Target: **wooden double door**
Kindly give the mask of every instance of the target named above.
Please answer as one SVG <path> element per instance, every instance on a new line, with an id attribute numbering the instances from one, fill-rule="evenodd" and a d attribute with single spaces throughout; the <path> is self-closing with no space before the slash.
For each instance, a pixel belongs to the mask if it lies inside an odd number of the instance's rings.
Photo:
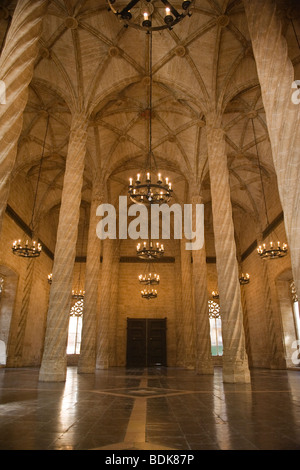
<path id="1" fill-rule="evenodd" d="M 166 366 L 166 318 L 160 319 L 135 319 L 127 318 L 127 367 L 137 367 Z"/>

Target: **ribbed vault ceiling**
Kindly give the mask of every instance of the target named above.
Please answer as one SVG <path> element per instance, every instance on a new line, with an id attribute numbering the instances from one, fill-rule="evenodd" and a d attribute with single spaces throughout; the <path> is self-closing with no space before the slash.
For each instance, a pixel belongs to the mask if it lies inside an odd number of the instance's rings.
<path id="1" fill-rule="evenodd" d="M 83 199 L 89 200 L 93 174 L 99 168 L 104 178 L 109 180 L 109 194 L 112 202 L 121 194 L 126 194 L 128 178 L 144 168 L 148 142 L 148 120 L 145 111 L 148 105 L 149 81 L 148 55 L 149 35 L 132 28 L 127 28 L 108 10 L 105 0 L 52 0 L 46 18 L 24 118 L 24 122 L 14 174 L 25 173 L 35 187 L 48 113 L 50 114 L 50 123 L 43 165 L 39 201 L 40 215 L 59 207 L 72 114 L 84 111 L 89 117 L 89 129 Z M 264 178 L 272 177 L 274 173 L 262 100 L 242 0 L 196 0 L 192 16 L 185 19 L 173 29 L 153 32 L 153 137 L 152 146 L 158 170 L 168 174 L 174 185 L 176 201 L 187 202 L 189 180 L 200 188 L 205 199 L 210 200 L 205 130 L 207 118 L 213 111 L 221 116 L 226 135 L 233 205 L 255 217 L 259 215 L 261 204 L 261 184 L 252 124 L 258 140 L 259 154 Z M 295 65 L 299 66 L 299 50 L 287 11 L 290 2 L 281 3 L 284 31 L 289 44 L 289 54 Z M 3 7 L 0 24 L 3 37 L 7 22 Z M 3 6 L 12 12 L 15 2 L 7 2 Z M 152 0 L 154 7 L 158 0 Z"/>

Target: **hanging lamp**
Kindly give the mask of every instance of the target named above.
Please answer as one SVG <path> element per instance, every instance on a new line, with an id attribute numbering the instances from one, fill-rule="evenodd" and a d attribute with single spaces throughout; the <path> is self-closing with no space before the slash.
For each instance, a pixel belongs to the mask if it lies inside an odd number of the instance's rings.
<path id="1" fill-rule="evenodd" d="M 191 16 L 191 10 L 196 0 L 184 0 L 180 6 L 180 2 L 174 6 L 174 2 L 171 3 L 166 0 L 158 0 L 154 2 L 153 0 L 130 0 L 129 3 L 118 0 L 107 0 L 109 11 L 113 12 L 115 16 L 123 22 L 125 27 L 132 27 L 136 29 L 147 31 L 160 31 L 164 29 L 171 29 L 180 22 L 187 16 Z"/>
<path id="2" fill-rule="evenodd" d="M 158 294 L 157 295 L 157 290 L 153 289 L 145 289 L 141 291 L 141 294 L 142 298 L 149 300 L 156 298 L 157 298 Z"/>
<path id="3" fill-rule="evenodd" d="M 145 272 L 144 273 L 139 275 L 139 283 L 144 286 L 149 286 L 144 288 L 141 292 L 142 299 L 143 298 L 144 298 L 148 300 L 152 299 L 157 298 L 157 290 L 152 288 L 152 289 L 149 287 L 159 285 L 160 281 L 160 277 L 159 275 L 155 273 L 154 274 L 150 271 L 153 271 L 150 267 L 151 264 L 149 263 Z"/>
<path id="4" fill-rule="evenodd" d="M 159 243 L 160 242 L 154 243 L 150 240 L 149 242 L 138 243 L 136 251 L 137 251 L 137 256 L 142 259 L 149 260 L 157 259 L 162 257 L 164 254 L 164 245 Z"/>
<path id="5" fill-rule="evenodd" d="M 250 275 L 247 273 L 242 273 L 240 277 L 239 276 L 239 281 L 241 285 L 245 285 L 249 284 L 250 280 Z"/>
<path id="6" fill-rule="evenodd" d="M 268 260 L 281 258 L 287 255 L 288 251 L 287 243 L 282 243 L 279 241 L 276 242 L 270 241 L 268 246 L 265 242 L 257 247 L 257 252 L 261 259 Z M 270 225 L 267 211 L 267 207 L 266 200 L 263 183 L 261 163 L 260 161 L 255 130 L 254 121 L 254 117 L 251 117 L 253 132 L 256 151 L 259 171 L 261 184 L 264 203 L 266 217 L 267 227 Z M 274 231 L 276 236 L 275 229 Z"/>
<path id="7" fill-rule="evenodd" d="M 168 203 L 172 196 L 172 185 L 168 177 L 163 178 L 161 173 L 157 172 L 154 177 L 155 173 L 152 164 L 152 159 L 155 164 L 155 158 L 152 149 L 152 123 L 153 113 L 152 104 L 153 88 L 152 65 L 152 31 L 149 34 L 149 72 L 150 76 L 149 91 L 149 101 L 148 108 L 144 113 L 145 118 L 149 120 L 149 130 L 148 149 L 146 161 L 146 170 L 142 173 L 138 173 L 136 179 L 129 178 L 129 186 L 128 191 L 131 201 L 138 204 L 161 204 Z"/>

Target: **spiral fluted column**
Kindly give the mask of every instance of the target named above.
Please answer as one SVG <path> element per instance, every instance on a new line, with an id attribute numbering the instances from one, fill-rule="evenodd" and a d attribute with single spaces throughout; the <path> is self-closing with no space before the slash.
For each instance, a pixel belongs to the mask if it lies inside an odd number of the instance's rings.
<path id="1" fill-rule="evenodd" d="M 13 354 L 9 354 L 7 361 L 7 367 L 21 367 L 24 365 L 23 360 L 23 349 L 28 315 L 31 293 L 32 292 L 33 278 L 35 259 L 28 259 L 26 268 L 24 281 L 24 285 L 22 293 L 22 301 L 20 315 L 18 321 L 16 338 L 15 338 L 13 346 L 14 350 Z"/>
<path id="2" fill-rule="evenodd" d="M 34 62 L 37 56 L 38 50 L 38 43 L 42 30 L 42 22 L 47 10 L 48 0 L 20 0 L 17 4 L 7 36 L 5 44 L 0 59 L 0 80 L 4 82 L 6 93 L 6 103 L 0 105 L 0 232 L 2 227 L 3 216 L 6 208 L 9 190 L 10 181 L 10 177 L 16 158 L 18 140 L 22 129 L 23 119 L 23 112 L 27 103 L 28 97 L 28 87 L 32 79 L 34 67 Z"/>
<path id="3" fill-rule="evenodd" d="M 184 237 L 180 242 L 181 250 L 181 270 L 182 292 L 182 315 L 180 322 L 183 335 L 184 358 L 183 365 L 186 368 L 191 369 L 195 369 L 195 325 L 194 308 L 192 294 L 192 274 L 191 251 L 186 250 L 185 244 L 188 242 Z"/>
<path id="4" fill-rule="evenodd" d="M 115 245 L 114 254 L 111 267 L 111 301 L 110 314 L 109 337 L 110 338 L 109 345 L 109 366 L 116 366 L 118 358 L 117 357 L 117 337 L 118 315 L 118 303 L 119 281 L 119 273 L 120 249 L 119 241 L 115 239 Z"/>
<path id="5" fill-rule="evenodd" d="M 246 382 L 250 381 L 243 326 L 243 317 L 236 250 L 230 193 L 229 176 L 224 133 L 222 129 L 214 126 L 213 122 L 208 122 L 206 127 L 207 133 L 208 158 L 211 188 L 213 221 L 218 279 L 218 284 L 222 322 L 223 354 L 223 382 Z"/>
<path id="6" fill-rule="evenodd" d="M 111 300 L 112 286 L 111 271 L 114 258 L 115 240 L 111 239 L 105 239 L 102 244 L 103 248 L 103 259 L 101 271 L 101 293 L 100 312 L 98 325 L 97 342 L 96 369 L 106 369 L 109 367 L 110 345 L 110 315 L 112 298 Z"/>
<path id="7" fill-rule="evenodd" d="M 272 268 L 269 263 L 264 260 L 259 260 L 259 267 L 261 271 L 260 277 L 264 295 L 264 318 L 266 323 L 268 334 L 268 358 L 270 369 L 286 369 L 285 350 L 284 352 L 283 336 L 281 320 L 281 316 L 278 310 L 277 299 L 274 303 L 274 296 L 271 287 L 271 277 L 268 270 Z M 257 239 L 262 243 L 262 234 L 258 233 Z"/>
<path id="8" fill-rule="evenodd" d="M 294 67 L 288 54 L 288 48 L 286 40 L 282 34 L 282 28 L 280 19 L 276 10 L 276 0 L 244 0 L 244 3 L 248 24 L 262 95 L 262 99 L 266 115 L 267 126 L 270 139 L 275 170 L 277 177 L 279 194 L 284 214 L 284 220 L 288 243 L 291 253 L 291 259 L 293 274 L 297 291 L 300 291 L 300 246 L 299 242 L 300 236 L 300 189 L 299 185 L 300 175 L 300 164 L 299 160 L 300 148 L 300 104 L 293 102 L 293 92 L 292 83 L 300 77 L 295 77 Z"/>
<path id="9" fill-rule="evenodd" d="M 192 251 L 193 264 L 192 265 L 192 274 L 194 297 L 195 321 L 196 329 L 195 327 L 196 336 L 195 340 L 196 346 L 196 361 L 195 359 L 196 371 L 199 374 L 213 374 L 214 370 L 212 361 L 211 352 L 210 326 L 209 321 L 208 298 L 207 291 L 207 275 L 206 256 L 205 245 L 203 245 L 202 249 Z M 190 199 L 193 206 L 193 220 L 195 221 L 196 207 L 197 204 L 202 204 L 202 199 L 200 195 L 195 195 Z M 194 226 L 196 228 L 195 222 Z"/>
<path id="10" fill-rule="evenodd" d="M 175 309 L 176 315 L 175 319 L 176 331 L 176 364 L 179 368 L 184 366 L 184 345 L 182 329 L 181 324 L 183 312 L 182 305 L 182 295 L 181 272 L 180 247 L 179 243 L 176 243 L 175 250 L 175 264 L 174 268 L 175 272 L 175 293 L 174 291 L 175 299 Z"/>
<path id="11" fill-rule="evenodd" d="M 73 115 L 65 172 L 58 226 L 53 268 L 53 279 L 50 292 L 44 351 L 40 372 L 40 381 L 64 381 L 66 374 L 66 354 L 73 276 L 73 272 L 76 253 L 76 246 L 80 213 L 81 196 L 86 149 L 87 129 L 88 121 L 84 115 L 78 114 Z"/>
<path id="12" fill-rule="evenodd" d="M 90 219 L 88 237 L 87 256 L 85 278 L 85 292 L 84 307 L 83 322 L 81 346 L 78 368 L 78 373 L 94 373 L 96 362 L 96 339 L 97 323 L 98 301 L 98 295 L 101 271 L 101 264 L 100 260 L 101 252 L 101 242 L 96 233 L 96 229 L 98 221 L 96 215 L 97 208 L 103 201 L 103 194 L 95 179 L 93 189 L 90 213 Z"/>

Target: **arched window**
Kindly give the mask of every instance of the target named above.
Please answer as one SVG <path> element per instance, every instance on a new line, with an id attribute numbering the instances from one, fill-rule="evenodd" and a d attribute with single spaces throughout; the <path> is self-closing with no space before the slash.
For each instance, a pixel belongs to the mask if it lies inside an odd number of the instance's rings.
<path id="1" fill-rule="evenodd" d="M 211 343 L 211 351 L 213 356 L 223 356 L 223 347 L 221 327 L 221 321 L 220 308 L 219 304 L 215 302 L 210 300 L 208 301 L 209 313 L 210 329 Z"/>
<path id="2" fill-rule="evenodd" d="M 76 301 L 72 307 L 70 313 L 68 336 L 67 354 L 80 354 L 81 339 L 82 325 L 82 320 L 84 305 L 83 299 L 79 299 L 81 300 Z"/>

